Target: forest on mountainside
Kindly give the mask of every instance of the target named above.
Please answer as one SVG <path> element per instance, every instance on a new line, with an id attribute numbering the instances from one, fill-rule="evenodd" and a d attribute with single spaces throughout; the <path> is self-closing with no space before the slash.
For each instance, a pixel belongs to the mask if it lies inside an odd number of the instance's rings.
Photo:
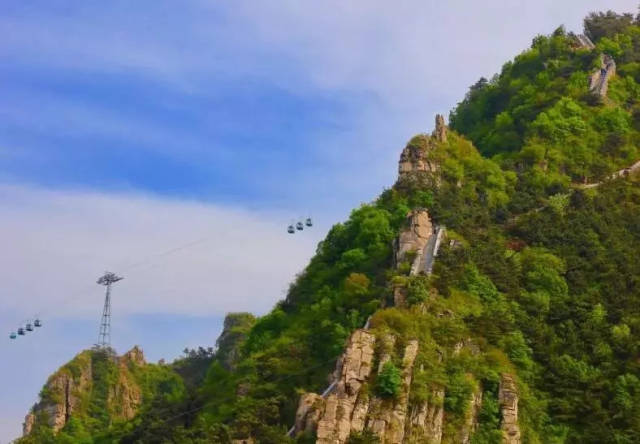
<path id="1" fill-rule="evenodd" d="M 502 443 L 498 395 L 500 375 L 505 372 L 516 375 L 520 394 L 520 425 L 523 443 L 640 443 L 640 181 L 632 175 L 607 181 L 610 174 L 640 160 L 640 22 L 632 15 L 609 12 L 590 14 L 585 20 L 585 34 L 595 43 L 595 50 L 579 46 L 575 35 L 560 27 L 552 35 L 534 37 L 531 47 L 504 65 L 501 72 L 489 80 L 481 78 L 450 114 L 448 140 L 435 143 L 429 135 L 416 135 L 407 144 L 418 150 L 431 150 L 429 156 L 438 166 L 437 181 L 400 181 L 372 202 L 354 210 L 347 221 L 335 225 L 317 248 L 315 256 L 270 313 L 257 319 L 247 314 L 235 315 L 214 356 L 193 354 L 153 371 L 139 411 L 132 420 L 114 420 L 93 401 L 55 436 L 43 420 L 19 443 L 220 442 L 252 438 L 258 443 L 315 442 L 313 432 L 287 438 L 302 392 L 323 391 L 349 336 L 371 317 L 371 329 L 377 336 L 391 333 L 398 338 L 391 358 L 366 388 L 382 399 L 392 399 L 399 394 L 401 359 L 397 351 L 414 339 L 420 344 L 408 403 L 415 404 L 429 398 L 434 387 L 443 387 L 445 420 L 442 442 L 455 442 L 468 413 L 469 399 L 479 389 L 484 395 L 471 443 Z M 410 263 L 394 264 L 394 240 L 405 227 L 409 211 L 426 207 L 432 220 L 446 228 L 449 241 L 441 246 L 432 275 L 409 275 Z M 611 79 L 606 98 L 589 91 L 589 77 L 600 68 L 602 53 L 616 61 L 616 75 Z M 407 289 L 406 307 L 394 307 L 393 286 L 400 283 Z M 481 352 L 454 352 L 455 345 L 471 338 Z M 364 432 L 351 435 L 350 443 L 377 442 L 375 435 Z M 188 385 L 166 374 L 191 375 Z M 586 189 L 580 185 L 603 181 L 600 186 Z M 187 371 L 196 361 L 204 369 Z M 103 399 L 92 391 L 91 399 Z"/>

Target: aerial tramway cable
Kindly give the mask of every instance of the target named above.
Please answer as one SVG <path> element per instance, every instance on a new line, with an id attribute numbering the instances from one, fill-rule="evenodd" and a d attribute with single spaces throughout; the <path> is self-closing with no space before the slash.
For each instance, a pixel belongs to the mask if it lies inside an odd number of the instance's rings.
<path id="1" fill-rule="evenodd" d="M 60 308 L 87 295 L 95 287 L 91 286 L 55 304 L 56 307 L 46 308 L 38 312 L 35 317 L 24 319 L 18 323 L 19 327 L 16 332 L 12 331 L 9 335 L 10 339 L 15 339 L 19 336 L 24 336 L 28 332 L 34 331 L 34 327 L 42 327 L 42 323 L 41 319 L 47 314 L 55 313 L 55 308 Z M 144 259 L 129 264 L 123 267 L 117 267 L 116 269 L 119 273 L 137 269 L 151 263 L 155 260 L 174 254 L 200 244 L 210 241 L 210 237 L 205 238 L 201 238 L 150 256 Z M 313 227 L 313 222 L 310 216 L 305 219 L 300 219 L 297 223 L 291 222 L 287 228 L 288 233 L 293 234 L 297 231 L 302 231 L 305 227 Z"/>

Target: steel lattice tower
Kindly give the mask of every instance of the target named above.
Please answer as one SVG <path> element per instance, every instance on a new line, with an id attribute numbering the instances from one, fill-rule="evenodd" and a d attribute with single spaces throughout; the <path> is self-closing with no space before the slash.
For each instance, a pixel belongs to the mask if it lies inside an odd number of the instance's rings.
<path id="1" fill-rule="evenodd" d="M 98 347 L 104 349 L 110 348 L 111 336 L 110 338 L 111 326 L 111 285 L 114 283 L 123 279 L 123 277 L 118 276 L 114 273 L 110 272 L 104 272 L 106 273 L 97 280 L 97 284 L 104 285 L 106 288 L 106 292 L 104 306 L 101 320 L 99 336 L 97 344 Z"/>

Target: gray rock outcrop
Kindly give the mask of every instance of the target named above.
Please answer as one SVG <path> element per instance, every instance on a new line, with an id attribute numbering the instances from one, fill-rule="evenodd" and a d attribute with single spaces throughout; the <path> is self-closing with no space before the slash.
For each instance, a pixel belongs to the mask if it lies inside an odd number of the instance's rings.
<path id="1" fill-rule="evenodd" d="M 322 396 L 314 393 L 306 393 L 301 396 L 298 408 L 296 412 L 296 418 L 294 428 L 295 433 L 310 432 L 316 430 L 318 425 L 324 404 L 324 400 Z"/>
<path id="2" fill-rule="evenodd" d="M 410 212 L 407 216 L 407 221 L 408 227 L 400 233 L 397 243 L 395 258 L 397 264 L 404 262 L 411 253 L 415 256 L 411 265 L 421 263 L 417 259 L 422 256 L 424 248 L 432 235 L 434 230 L 428 211 L 425 209 L 417 209 Z"/>
<path id="3" fill-rule="evenodd" d="M 404 350 L 402 361 L 402 385 L 399 395 L 394 400 L 383 400 L 378 398 L 374 398 L 371 403 L 370 410 L 368 415 L 367 428 L 377 435 L 380 440 L 381 444 L 400 444 L 404 441 L 405 428 L 407 417 L 408 403 L 413 372 L 413 367 L 418 351 L 418 341 L 412 340 L 407 345 Z"/>
<path id="4" fill-rule="evenodd" d="M 369 377 L 372 369 L 374 353 L 375 336 L 364 330 L 356 330 L 351 337 L 343 355 L 341 373 L 335 391 L 328 396 L 324 403 L 324 408 L 320 416 L 317 428 L 317 444 L 338 444 L 345 443 L 351 433 L 353 413 L 356 413 L 355 424 L 359 423 L 358 416 L 363 409 L 364 399 L 359 399 L 360 390 Z M 356 404 L 360 401 L 357 410 Z"/>
<path id="5" fill-rule="evenodd" d="M 422 182 L 428 178 L 432 179 L 428 183 L 436 185 L 439 183 L 437 176 L 439 169 L 438 162 L 433 158 L 432 153 L 439 144 L 447 141 L 447 128 L 442 115 L 436 115 L 435 122 L 435 128 L 432 134 L 422 134 L 414 136 L 401 153 L 398 168 L 398 182 L 412 182 L 416 180 Z"/>
<path id="6" fill-rule="evenodd" d="M 503 444 L 521 444 L 520 429 L 518 423 L 518 403 L 519 397 L 517 387 L 513 375 L 507 374 L 502 374 L 499 387 L 499 401 L 502 419 L 501 426 L 503 434 Z"/>
<path id="7" fill-rule="evenodd" d="M 415 442 L 425 442 L 431 444 L 440 444 L 442 440 L 443 429 L 444 411 L 443 405 L 445 392 L 443 388 L 434 388 L 431 392 L 431 398 L 412 407 L 410 415 L 409 430 L 409 437 Z"/>
<path id="8" fill-rule="evenodd" d="M 351 434 L 369 430 L 377 436 L 382 444 L 401 444 L 405 439 L 405 431 L 410 429 L 412 423 L 422 436 L 434 436 L 441 440 L 443 414 L 441 405 L 425 405 L 423 410 L 409 410 L 409 399 L 415 361 L 418 353 L 418 340 L 410 340 L 404 348 L 401 364 L 401 385 L 398 395 L 391 399 L 383 399 L 371 394 L 369 390 L 362 390 L 363 386 L 368 383 L 373 370 L 375 337 L 372 333 L 358 329 L 351 337 L 342 358 L 341 371 L 334 390 L 325 398 L 316 394 L 303 394 L 300 400 L 296 416 L 296 423 L 290 435 L 295 436 L 301 432 L 316 430 L 317 444 L 342 444 L 347 442 Z M 391 359 L 391 353 L 397 339 L 390 334 L 381 339 L 382 351 L 378 361 L 380 368 Z M 436 396 L 444 397 L 444 390 L 437 390 Z"/>
<path id="9" fill-rule="evenodd" d="M 433 133 L 433 137 L 439 142 L 447 142 L 447 128 L 445 124 L 444 118 L 441 114 L 437 114 L 435 120 L 435 129 Z"/>
<path id="10" fill-rule="evenodd" d="M 79 408 L 82 401 L 80 395 L 87 392 L 90 388 L 92 381 L 92 371 L 91 360 L 85 356 L 87 352 L 83 352 L 74 359 L 78 362 L 73 372 L 61 370 L 50 377 L 43 391 L 45 393 L 40 402 L 34 405 L 26 416 L 23 426 L 23 436 L 29 435 L 40 420 L 44 419 L 49 427 L 56 433 L 65 426 L 74 411 Z"/>
<path id="11" fill-rule="evenodd" d="M 591 50 L 595 49 L 595 46 L 589 37 L 583 34 L 578 34 L 580 35 L 576 35 L 576 39 L 577 47 L 580 48 Z"/>
<path id="12" fill-rule="evenodd" d="M 142 402 L 142 389 L 132 376 L 131 370 L 135 367 L 139 368 L 145 366 L 146 362 L 142 349 L 136 346 L 119 358 L 110 351 L 96 350 L 88 350 L 81 353 L 51 376 L 42 390 L 39 402 L 34 405 L 26 416 L 23 425 L 23 436 L 29 435 L 38 425 L 48 426 L 55 433 L 61 430 L 74 414 L 86 414 L 90 395 L 95 383 L 93 369 L 96 360 L 110 362 L 116 374 L 115 381 L 107 387 L 107 397 L 106 402 L 115 418 L 128 420 L 135 416 Z"/>
<path id="13" fill-rule="evenodd" d="M 256 317 L 249 313 L 228 313 L 225 318 L 223 326 L 223 330 L 216 342 L 217 349 L 216 353 L 216 357 L 223 367 L 228 370 L 233 370 L 238 359 L 241 345 L 251 328 L 256 322 Z"/>

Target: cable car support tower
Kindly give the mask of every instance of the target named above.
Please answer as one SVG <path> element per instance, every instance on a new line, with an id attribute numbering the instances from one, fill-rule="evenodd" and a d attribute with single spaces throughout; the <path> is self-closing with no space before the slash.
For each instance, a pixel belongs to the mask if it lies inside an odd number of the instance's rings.
<path id="1" fill-rule="evenodd" d="M 115 273 L 109 272 L 104 272 L 106 273 L 97 280 L 97 284 L 104 285 L 106 288 L 105 301 L 101 320 L 99 336 L 96 346 L 101 349 L 109 349 L 111 345 L 111 288 L 112 284 L 125 278 L 116 275 Z"/>

